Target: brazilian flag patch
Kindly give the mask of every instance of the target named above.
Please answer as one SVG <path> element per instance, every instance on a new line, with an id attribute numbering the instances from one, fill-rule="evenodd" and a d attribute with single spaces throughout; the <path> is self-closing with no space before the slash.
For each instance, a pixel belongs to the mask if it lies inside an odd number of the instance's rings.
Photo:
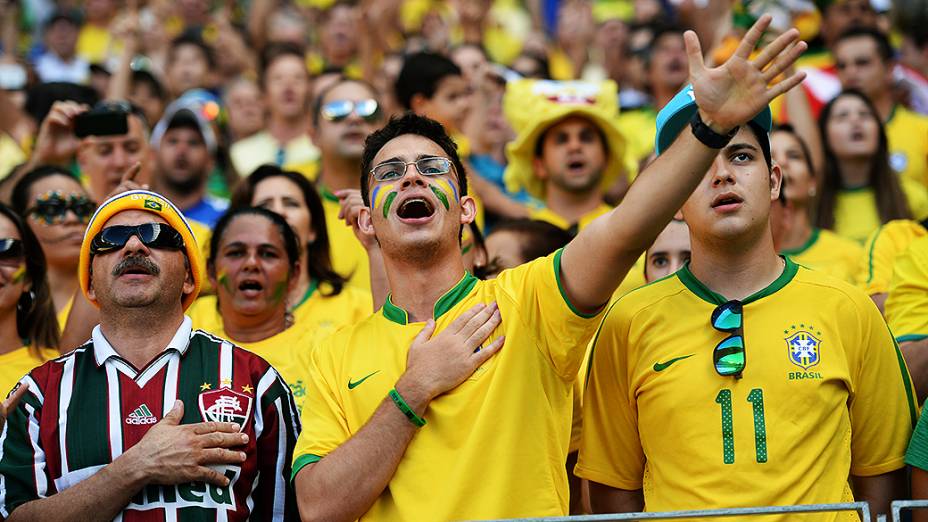
<path id="1" fill-rule="evenodd" d="M 163 207 L 161 203 L 151 199 L 146 199 L 144 202 L 144 208 L 145 208 L 157 211 L 162 211 Z"/>

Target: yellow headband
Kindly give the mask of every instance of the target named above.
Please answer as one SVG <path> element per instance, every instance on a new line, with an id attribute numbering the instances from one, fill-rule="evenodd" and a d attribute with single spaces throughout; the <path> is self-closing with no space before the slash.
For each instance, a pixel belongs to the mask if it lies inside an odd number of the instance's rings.
<path id="1" fill-rule="evenodd" d="M 143 190 L 135 190 L 116 195 L 103 203 L 92 216 L 85 233 L 81 247 L 78 271 L 80 285 L 84 294 L 94 305 L 100 306 L 87 295 L 90 282 L 90 245 L 93 238 L 101 231 L 108 220 L 118 213 L 129 210 L 142 210 L 159 216 L 180 233 L 183 239 L 194 283 L 194 291 L 183 298 L 183 307 L 185 311 L 196 298 L 200 290 L 202 282 L 202 269 L 203 261 L 191 228 L 182 214 L 170 201 L 156 193 Z"/>

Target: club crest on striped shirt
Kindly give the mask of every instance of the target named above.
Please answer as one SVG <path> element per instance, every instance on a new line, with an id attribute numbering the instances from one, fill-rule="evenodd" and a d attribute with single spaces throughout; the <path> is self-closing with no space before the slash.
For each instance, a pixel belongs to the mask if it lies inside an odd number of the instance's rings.
<path id="1" fill-rule="evenodd" d="M 204 421 L 237 423 L 242 431 L 251 414 L 253 399 L 247 395 L 224 387 L 216 390 L 205 391 L 200 394 L 198 399 L 200 412 Z"/>

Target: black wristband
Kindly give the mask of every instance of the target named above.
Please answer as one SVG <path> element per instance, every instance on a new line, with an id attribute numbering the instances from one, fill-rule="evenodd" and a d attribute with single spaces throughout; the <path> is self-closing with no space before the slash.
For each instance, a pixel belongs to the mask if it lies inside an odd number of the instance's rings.
<path id="1" fill-rule="evenodd" d="M 706 125 L 701 118 L 698 109 L 694 114 L 690 121 L 690 125 L 693 135 L 702 143 L 708 147 L 715 149 L 722 149 L 727 145 L 737 132 L 740 127 L 735 127 L 726 135 L 719 134 Z"/>

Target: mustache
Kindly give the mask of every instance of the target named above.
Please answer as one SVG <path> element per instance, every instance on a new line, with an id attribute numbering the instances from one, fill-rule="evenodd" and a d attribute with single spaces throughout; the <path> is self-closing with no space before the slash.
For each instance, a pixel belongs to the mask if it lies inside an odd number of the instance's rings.
<path id="1" fill-rule="evenodd" d="M 112 273 L 113 276 L 119 276 L 130 270 L 139 269 L 146 271 L 152 275 L 160 275 L 160 268 L 149 259 L 147 257 L 139 256 L 128 256 L 121 261 L 113 268 Z"/>

